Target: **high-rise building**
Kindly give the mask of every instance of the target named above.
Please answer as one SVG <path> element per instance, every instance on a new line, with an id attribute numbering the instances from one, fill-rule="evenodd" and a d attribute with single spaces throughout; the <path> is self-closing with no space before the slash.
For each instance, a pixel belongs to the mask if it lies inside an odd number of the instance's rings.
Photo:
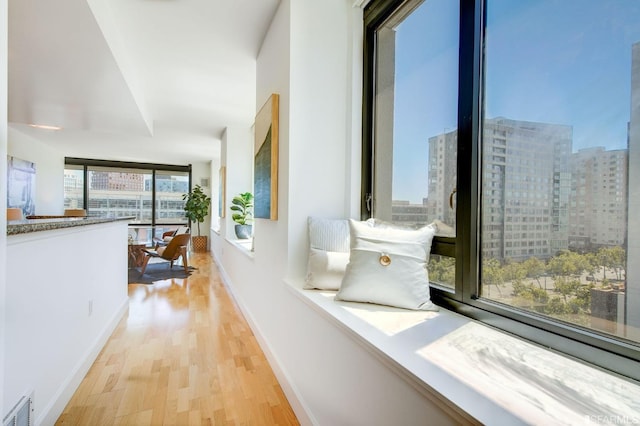
<path id="1" fill-rule="evenodd" d="M 408 201 L 402 200 L 393 200 L 392 205 L 392 223 L 401 223 L 406 226 L 419 227 L 429 224 L 434 217 L 429 215 L 425 199 L 422 204 L 413 204 Z"/>
<path id="2" fill-rule="evenodd" d="M 571 156 L 571 191 L 569 217 L 569 246 L 574 249 L 592 251 L 604 246 L 622 246 L 626 243 L 627 226 L 627 150 L 615 150 L 607 151 L 602 146 L 579 150 Z"/>
<path id="3" fill-rule="evenodd" d="M 628 209 L 629 215 L 627 244 L 626 305 L 626 315 L 629 338 L 640 339 L 640 261 L 640 222 L 637 218 L 640 207 L 640 185 L 637 184 L 640 180 L 640 42 L 632 45 L 631 98 L 631 108 L 628 141 L 628 181 L 636 184 L 630 184 L 628 188 Z"/>
<path id="4" fill-rule="evenodd" d="M 108 190 L 131 191 L 142 191 L 144 187 L 144 174 L 138 173 L 114 172 L 103 172 L 95 171 L 91 173 L 90 184 L 90 188 L 93 190 Z"/>
<path id="5" fill-rule="evenodd" d="M 426 203 L 428 213 L 432 219 L 438 219 L 453 227 L 455 226 L 455 211 L 450 204 L 450 200 L 452 193 L 456 187 L 457 165 L 457 131 L 451 131 L 446 133 L 429 138 L 428 192 L 428 197 Z"/>
<path id="6" fill-rule="evenodd" d="M 523 260 L 531 256 L 547 258 L 568 247 L 568 213 L 571 178 L 569 165 L 572 143 L 572 126 L 521 121 L 502 118 L 486 119 L 484 124 L 482 162 L 483 166 L 482 213 L 482 253 L 487 258 Z M 455 212 L 450 206 L 452 191 L 455 187 L 456 165 L 456 144 L 457 132 L 453 131 L 429 138 L 429 189 L 427 205 L 430 216 L 453 226 Z"/>
<path id="7" fill-rule="evenodd" d="M 570 186 L 569 160 L 572 146 L 572 126 L 521 121 L 502 118 L 485 120 L 484 127 L 482 157 L 483 170 L 482 197 L 482 245 L 483 255 L 489 258 L 523 260 L 532 257 L 547 258 L 568 247 L 568 210 Z"/>

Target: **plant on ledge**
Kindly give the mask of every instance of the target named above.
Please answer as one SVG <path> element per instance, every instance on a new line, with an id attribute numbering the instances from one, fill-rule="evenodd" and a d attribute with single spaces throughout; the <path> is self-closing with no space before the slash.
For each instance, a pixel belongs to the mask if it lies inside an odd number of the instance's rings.
<path id="1" fill-rule="evenodd" d="M 251 223 L 253 219 L 253 194 L 249 192 L 244 192 L 237 195 L 232 199 L 232 206 L 229 208 L 234 212 L 232 215 L 232 220 L 238 224 L 235 227 L 235 232 L 238 239 L 246 239 L 250 238 L 252 229 Z"/>
<path id="2" fill-rule="evenodd" d="M 189 193 L 183 194 L 182 199 L 186 201 L 184 206 L 185 216 L 192 222 L 197 222 L 197 237 L 192 238 L 195 251 L 206 251 L 207 243 L 207 236 L 200 236 L 200 223 L 204 222 L 205 219 L 208 214 L 211 201 L 211 198 L 205 194 L 200 185 L 196 185 Z"/>

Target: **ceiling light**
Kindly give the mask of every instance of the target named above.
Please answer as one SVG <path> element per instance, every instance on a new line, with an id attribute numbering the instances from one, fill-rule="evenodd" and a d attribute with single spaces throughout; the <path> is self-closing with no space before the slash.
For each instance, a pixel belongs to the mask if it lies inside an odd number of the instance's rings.
<path id="1" fill-rule="evenodd" d="M 33 124 L 29 124 L 30 127 L 47 130 L 53 130 L 55 131 L 63 129 L 61 128 L 63 127 L 47 125 Z"/>

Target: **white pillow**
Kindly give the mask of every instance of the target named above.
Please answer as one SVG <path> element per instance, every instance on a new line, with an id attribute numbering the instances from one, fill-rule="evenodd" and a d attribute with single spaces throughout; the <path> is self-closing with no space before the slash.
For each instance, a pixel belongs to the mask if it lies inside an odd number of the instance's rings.
<path id="1" fill-rule="evenodd" d="M 310 247 L 321 250 L 337 252 L 349 252 L 350 248 L 349 238 L 350 238 L 349 224 L 347 219 L 328 219 L 313 217 L 308 217 L 308 226 Z"/>
<path id="2" fill-rule="evenodd" d="M 310 248 L 308 266 L 308 271 L 305 283 L 305 289 L 339 290 L 346 268 L 349 261 L 349 252 L 342 252 L 328 251 Z"/>
<path id="3" fill-rule="evenodd" d="M 313 217 L 308 217 L 309 246 L 310 244 L 307 274 L 304 287 L 306 289 L 338 290 L 349 259 L 349 225 L 347 219 L 328 219 Z"/>
<path id="4" fill-rule="evenodd" d="M 350 257 L 340 289 L 336 296 L 337 300 L 372 303 L 416 310 L 439 310 L 430 300 L 427 263 L 436 227 L 431 224 L 417 230 L 398 228 L 385 224 L 379 227 L 375 226 L 373 221 L 363 222 L 349 220 L 351 246 Z"/>
<path id="5" fill-rule="evenodd" d="M 181 226 L 182 227 L 178 227 L 173 235 L 174 236 L 186 233 L 189 233 L 189 227 Z"/>

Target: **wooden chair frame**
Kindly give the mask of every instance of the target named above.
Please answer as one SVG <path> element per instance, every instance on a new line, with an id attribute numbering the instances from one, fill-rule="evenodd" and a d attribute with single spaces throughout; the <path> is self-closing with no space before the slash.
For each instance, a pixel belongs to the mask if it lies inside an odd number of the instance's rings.
<path id="1" fill-rule="evenodd" d="M 141 274 L 144 274 L 149 260 L 153 257 L 163 259 L 170 262 L 170 266 L 172 269 L 174 261 L 175 261 L 181 257 L 185 272 L 188 272 L 187 249 L 190 238 L 190 234 L 178 234 L 166 246 L 162 251 L 150 249 L 143 249 L 144 255 L 145 255 L 141 269 Z"/>

